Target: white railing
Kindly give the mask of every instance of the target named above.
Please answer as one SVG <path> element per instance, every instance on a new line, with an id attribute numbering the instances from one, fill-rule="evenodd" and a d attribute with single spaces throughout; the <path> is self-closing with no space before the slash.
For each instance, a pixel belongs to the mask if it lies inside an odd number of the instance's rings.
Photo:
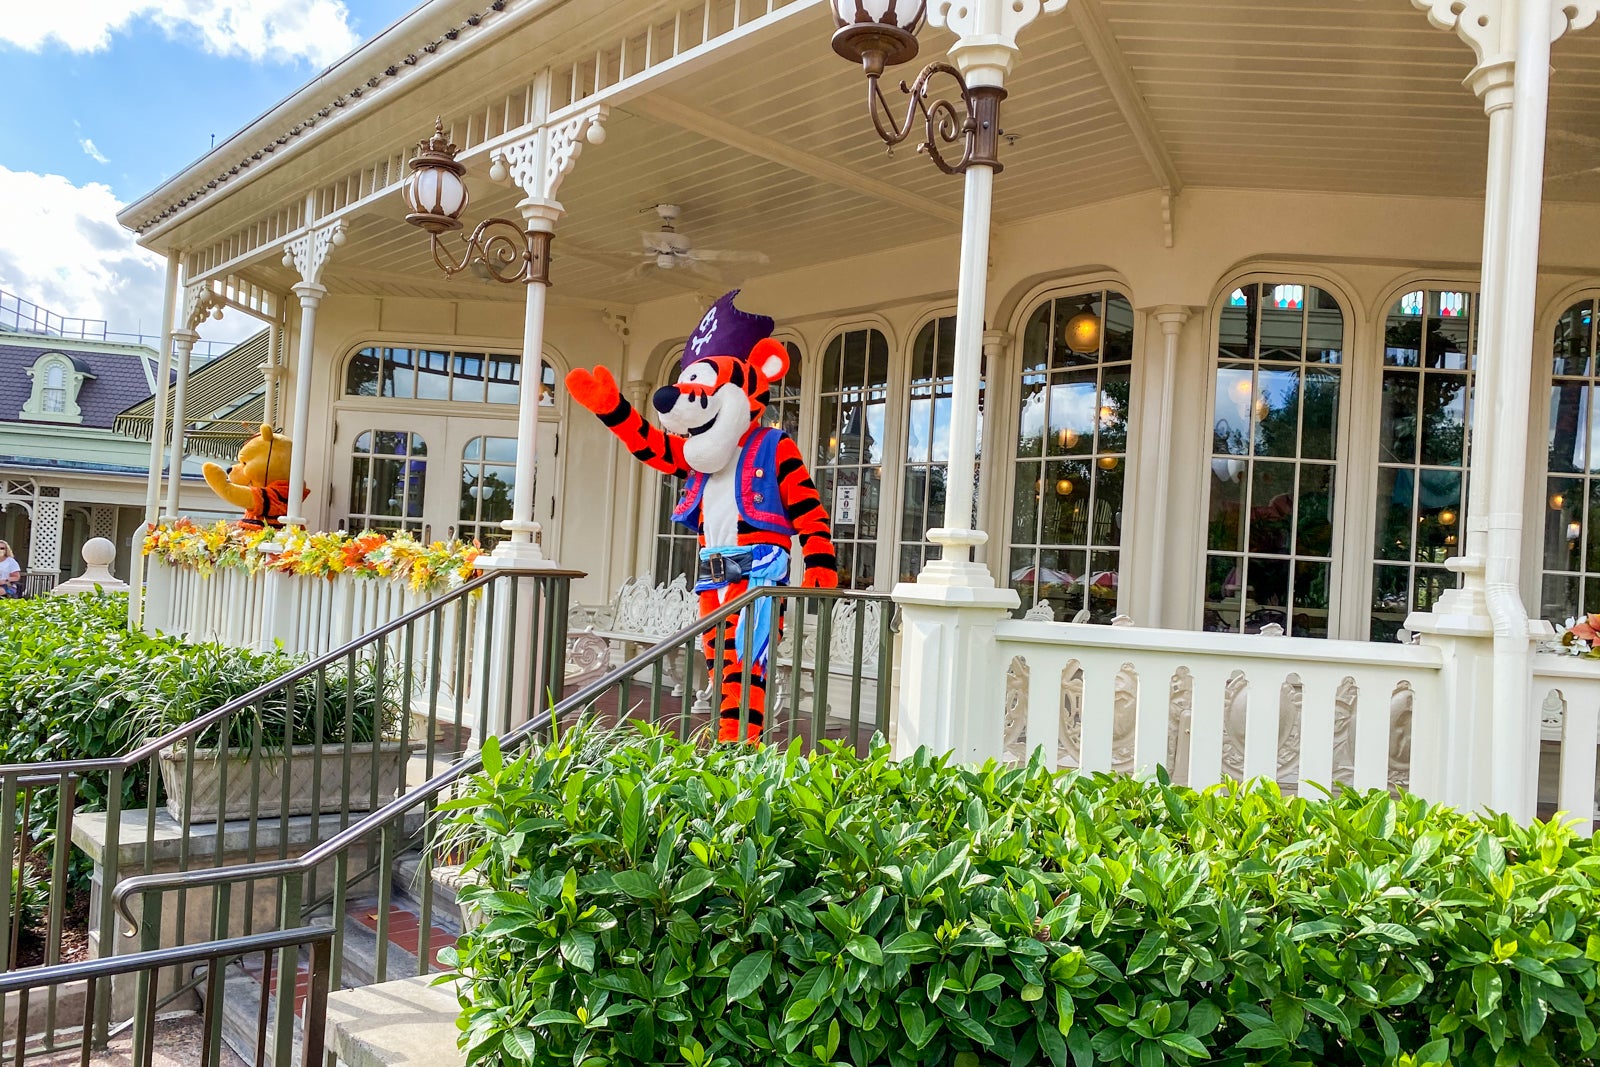
<path id="1" fill-rule="evenodd" d="M 1597 786 L 1597 765 L 1600 761 L 1600 662 L 1547 655 L 1534 656 L 1534 705 L 1541 710 L 1541 750 L 1555 750 L 1554 775 L 1540 775 L 1541 795 L 1554 794 L 1554 809 L 1578 821 L 1580 832 L 1593 832 L 1600 812 L 1600 790 Z"/>
<path id="2" fill-rule="evenodd" d="M 1005 751 L 1016 759 L 1040 746 L 1061 766 L 1146 775 L 1163 766 L 1175 781 L 1199 788 L 1229 779 L 1274 778 L 1287 790 L 1297 790 L 1301 782 L 1327 787 L 1340 783 L 1362 788 L 1404 787 L 1435 772 L 1424 761 L 1437 758 L 1442 658 L 1437 648 L 1268 636 L 1245 636 L 1006 619 L 995 626 L 998 662 L 1003 671 Z"/>
<path id="3" fill-rule="evenodd" d="M 290 653 L 321 657 L 431 601 L 437 593 L 413 591 L 403 582 L 341 574 L 328 578 L 269 571 L 218 570 L 206 575 L 191 567 L 173 566 L 151 557 L 144 608 L 145 630 L 180 636 L 193 643 L 212 642 L 267 651 L 277 646 Z M 400 632 L 387 639 L 391 664 L 410 654 L 415 700 L 426 700 L 436 691 L 441 705 L 467 699 L 476 673 L 473 662 L 480 619 L 476 601 L 456 601 L 412 625 L 409 638 Z"/>

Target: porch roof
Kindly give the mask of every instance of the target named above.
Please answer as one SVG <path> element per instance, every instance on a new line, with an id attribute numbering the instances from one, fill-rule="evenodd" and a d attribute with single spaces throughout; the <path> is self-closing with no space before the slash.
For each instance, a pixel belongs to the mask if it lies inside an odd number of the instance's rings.
<path id="1" fill-rule="evenodd" d="M 1481 196 L 1488 134 L 1482 107 L 1462 82 L 1474 57 L 1454 35 L 1436 29 L 1405 0 L 1285 5 L 1272 0 L 1072 0 L 1065 13 L 1044 17 L 1027 30 L 1004 110 L 1006 173 L 995 189 L 995 228 L 1137 193 L 1198 187 L 1465 198 Z M 779 2 L 750 34 L 654 80 L 582 97 L 611 104 L 606 143 L 588 149 L 560 193 L 569 214 L 556 229 L 556 293 L 627 305 L 841 259 L 874 248 L 907 246 L 958 231 L 962 184 L 939 173 L 908 146 L 890 157 L 870 131 L 863 79 L 828 48 L 827 8 L 818 0 Z M 660 9 L 624 1 L 603 19 L 577 19 L 594 4 L 508 6 L 509 19 L 477 46 L 433 55 L 430 75 L 344 102 L 336 136 L 286 146 L 248 188 L 224 184 L 145 243 L 198 248 L 274 218 L 290 220 L 310 189 L 335 190 L 356 161 L 375 158 L 370 191 L 341 202 L 350 242 L 330 262 L 323 281 L 334 294 L 520 300 L 522 291 L 467 274 L 447 282 L 432 263 L 426 238 L 404 222 L 399 187 L 407 150 L 441 112 L 468 150 L 469 220 L 516 215 L 517 190 L 488 181 L 486 124 L 495 129 L 495 105 L 509 101 L 504 71 L 544 66 L 601 84 L 613 79 L 591 61 L 661 20 Z M 1546 197 L 1600 204 L 1600 31 L 1567 34 L 1555 47 Z M 639 233 L 659 225 L 650 207 L 663 201 L 683 207 L 678 227 L 699 248 L 761 252 L 768 262 L 710 279 L 645 265 Z M 270 248 L 225 261 L 235 276 L 284 293 L 297 279 Z M 951 37 L 925 32 L 922 60 L 935 58 Z M 355 70 L 341 66 L 318 81 L 326 85 Z"/>

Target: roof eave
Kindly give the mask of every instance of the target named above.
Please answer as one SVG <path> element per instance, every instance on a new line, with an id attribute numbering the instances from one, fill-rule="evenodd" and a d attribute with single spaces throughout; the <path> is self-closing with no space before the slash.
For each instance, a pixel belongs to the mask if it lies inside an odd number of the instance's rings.
<path id="1" fill-rule="evenodd" d="M 330 127 L 344 124 L 327 120 L 347 117 L 386 93 L 366 91 L 383 82 L 442 60 L 456 49 L 441 47 L 442 40 L 459 44 L 460 28 L 469 24 L 487 26 L 507 8 L 543 7 L 541 0 L 523 3 L 512 0 L 427 0 L 422 5 L 311 79 L 300 89 L 152 191 L 125 206 L 116 216 L 120 225 L 139 234 L 139 244 L 162 252 L 168 245 L 160 239 L 191 214 L 189 209 L 223 187 L 236 187 L 305 149 Z M 424 39 L 432 26 L 445 37 Z M 332 85 L 347 86 L 343 94 L 333 94 Z"/>

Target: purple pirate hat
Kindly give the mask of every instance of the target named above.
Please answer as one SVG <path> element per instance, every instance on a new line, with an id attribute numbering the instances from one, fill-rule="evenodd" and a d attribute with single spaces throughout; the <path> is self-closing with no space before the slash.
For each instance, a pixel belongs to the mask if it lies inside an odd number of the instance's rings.
<path id="1" fill-rule="evenodd" d="M 742 358 L 748 355 L 757 343 L 771 336 L 775 324 L 772 318 L 739 310 L 734 305 L 733 300 L 740 290 L 736 289 L 722 296 L 707 312 L 686 344 L 681 362 L 683 368 L 699 359 L 714 356 L 734 356 Z"/>

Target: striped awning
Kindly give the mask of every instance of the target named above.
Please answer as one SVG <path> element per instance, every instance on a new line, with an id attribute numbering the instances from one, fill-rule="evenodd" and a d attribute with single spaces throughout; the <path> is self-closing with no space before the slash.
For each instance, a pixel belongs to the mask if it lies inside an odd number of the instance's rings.
<path id="1" fill-rule="evenodd" d="M 260 367 L 268 360 L 270 331 L 264 330 L 224 354 L 192 371 L 187 385 L 185 454 L 223 460 L 233 459 L 245 439 L 259 430 L 264 418 L 264 380 Z M 145 440 L 152 438 L 155 400 L 154 395 L 125 410 L 114 420 L 114 432 Z"/>

